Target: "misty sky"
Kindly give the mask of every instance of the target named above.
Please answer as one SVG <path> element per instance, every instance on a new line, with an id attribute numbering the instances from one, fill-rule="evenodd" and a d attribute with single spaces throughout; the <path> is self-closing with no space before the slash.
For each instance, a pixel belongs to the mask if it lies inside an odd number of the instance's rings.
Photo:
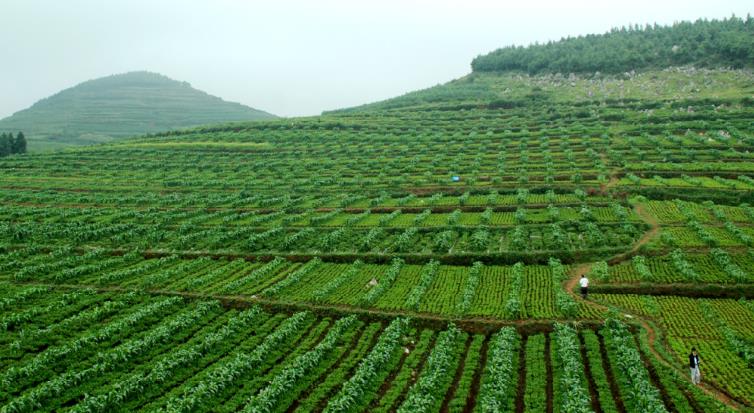
<path id="1" fill-rule="evenodd" d="M 563 36 L 605 32 L 612 27 L 635 23 L 669 24 L 674 21 L 746 15 L 754 10 L 751 0 L 733 1 L 654 0 L 608 1 L 528 1 L 433 0 L 327 1 L 155 0 L 0 0 L 0 119 L 43 98 L 88 79 L 135 70 L 156 71 L 217 96 L 284 116 L 313 115 L 325 110 L 367 103 L 438 84 L 469 73 L 471 58 L 506 45 L 556 40 Z"/>

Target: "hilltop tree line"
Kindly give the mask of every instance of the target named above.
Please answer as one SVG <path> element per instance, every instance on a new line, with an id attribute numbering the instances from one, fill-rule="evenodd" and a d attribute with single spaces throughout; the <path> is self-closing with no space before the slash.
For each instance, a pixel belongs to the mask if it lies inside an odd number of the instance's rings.
<path id="1" fill-rule="evenodd" d="M 722 67 L 741 68 L 754 66 L 754 20 L 750 15 L 745 19 L 734 17 L 721 20 L 698 20 L 694 22 L 681 22 L 668 26 L 648 25 L 644 27 L 636 26 L 616 28 L 605 34 L 564 38 L 559 41 L 532 45 L 527 47 L 515 46 L 506 47 L 476 58 L 470 63 L 474 72 L 522 71 L 530 74 L 549 73 L 581 73 L 594 72 L 617 73 L 648 68 L 661 68 L 673 66 L 692 65 L 699 67 Z"/>
<path id="2" fill-rule="evenodd" d="M 26 153 L 27 149 L 27 142 L 25 137 L 22 132 L 18 132 L 15 138 L 12 133 L 4 133 L 0 134 L 0 157 L 2 157 L 14 154 L 19 154 Z"/>

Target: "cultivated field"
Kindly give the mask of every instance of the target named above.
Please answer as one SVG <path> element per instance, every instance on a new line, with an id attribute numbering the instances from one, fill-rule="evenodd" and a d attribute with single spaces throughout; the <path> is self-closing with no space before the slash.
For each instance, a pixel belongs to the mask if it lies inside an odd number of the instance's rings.
<path id="1" fill-rule="evenodd" d="M 737 84 L 752 77 L 748 72 L 670 72 L 595 84 L 481 74 L 448 87 L 441 100 L 433 90 L 382 104 L 310 118 L 212 126 L 41 155 L 11 156 L 0 161 L 0 412 L 43 411 L 462 412 L 718 412 L 754 409 L 754 107 L 742 87 L 725 88 L 722 97 L 703 85 Z M 499 93 L 508 83 L 516 94 L 528 83 L 531 92 L 551 97 L 502 106 L 473 92 L 475 83 Z M 687 355 L 693 345 L 701 352 L 703 387 L 692 386 L 688 378 Z M 704 96 L 679 99 L 672 94 L 691 77 Z M 579 275 L 588 274 L 592 284 L 588 301 L 575 293 Z M 586 98 L 572 88 L 595 88 L 607 94 Z"/>

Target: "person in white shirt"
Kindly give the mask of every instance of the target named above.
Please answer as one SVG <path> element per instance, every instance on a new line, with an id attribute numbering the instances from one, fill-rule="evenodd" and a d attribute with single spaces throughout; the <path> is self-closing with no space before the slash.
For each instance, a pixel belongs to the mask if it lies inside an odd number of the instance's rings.
<path id="1" fill-rule="evenodd" d="M 584 275 L 582 275 L 580 281 L 579 281 L 582 298 L 585 299 L 587 298 L 589 282 L 588 278 Z"/>

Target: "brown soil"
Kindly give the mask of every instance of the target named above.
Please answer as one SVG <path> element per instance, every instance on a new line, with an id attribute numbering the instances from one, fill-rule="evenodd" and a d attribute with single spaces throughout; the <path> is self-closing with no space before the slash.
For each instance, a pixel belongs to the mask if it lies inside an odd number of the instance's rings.
<path id="1" fill-rule="evenodd" d="M 519 356 L 518 367 L 519 373 L 516 398 L 515 401 L 515 409 L 516 413 L 523 413 L 525 409 L 526 374 L 526 348 L 528 340 L 528 334 L 522 337 L 519 349 Z"/>
<path id="2" fill-rule="evenodd" d="M 586 377 L 591 398 L 591 404 L 592 410 L 596 413 L 603 413 L 600 402 L 596 384 L 592 375 L 591 370 L 590 361 L 588 357 L 586 348 L 582 334 L 578 334 L 580 345 L 580 349 L 581 355 L 584 365 L 584 369 Z"/>
<path id="3" fill-rule="evenodd" d="M 545 345 L 544 354 L 545 360 L 546 382 L 546 413 L 553 413 L 554 401 L 554 378 L 552 362 L 551 347 L 551 339 L 550 334 L 545 334 Z"/>
<path id="4" fill-rule="evenodd" d="M 472 413 L 474 410 L 481 385 L 481 377 L 487 360 L 487 356 L 489 345 L 490 337 L 488 334 L 483 342 L 480 352 L 479 366 L 477 368 L 474 374 L 471 387 L 464 410 L 464 413 Z"/>
<path id="5" fill-rule="evenodd" d="M 459 353 L 459 362 L 451 386 L 448 391 L 447 391 L 440 410 L 441 413 L 448 413 L 449 404 L 455 395 L 461 378 L 463 374 L 465 367 L 466 356 L 469 351 L 470 346 L 473 340 L 473 335 L 469 334 L 465 343 L 463 351 Z"/>
<path id="6" fill-rule="evenodd" d="M 609 361 L 604 341 L 604 337 L 597 330 L 596 333 L 600 347 L 600 352 L 603 369 L 605 373 L 616 408 L 619 413 L 627 413 L 621 396 L 619 388 L 612 370 L 612 367 Z"/>

